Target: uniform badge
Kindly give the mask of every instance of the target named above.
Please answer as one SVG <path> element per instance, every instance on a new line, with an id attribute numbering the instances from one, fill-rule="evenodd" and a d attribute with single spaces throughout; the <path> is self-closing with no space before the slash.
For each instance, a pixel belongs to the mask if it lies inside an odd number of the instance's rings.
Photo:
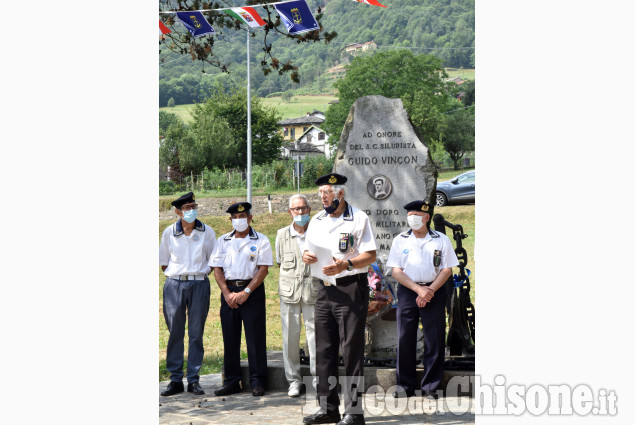
<path id="1" fill-rule="evenodd" d="M 404 249 L 403 252 L 405 254 L 407 254 L 411 251 L 408 249 Z"/>
<path id="2" fill-rule="evenodd" d="M 244 206 L 243 205 L 239 205 L 237 209 L 237 211 L 241 212 L 245 210 Z"/>
<path id="3" fill-rule="evenodd" d="M 333 184 L 337 182 L 337 180 L 335 176 L 331 176 L 328 181 L 329 181 L 330 184 Z"/>
<path id="4" fill-rule="evenodd" d="M 256 258 L 256 255 L 252 253 L 251 255 L 250 253 L 249 261 L 254 262 Z"/>
<path id="5" fill-rule="evenodd" d="M 340 233 L 339 246 L 339 251 L 343 253 L 347 252 L 350 248 L 351 251 L 353 251 L 353 247 L 354 239 L 353 235 L 349 233 Z"/>
<path id="6" fill-rule="evenodd" d="M 199 236 L 198 235 L 194 235 L 192 239 L 194 240 L 192 241 L 197 241 L 199 240 Z"/>
<path id="7" fill-rule="evenodd" d="M 433 264 L 435 268 L 435 272 L 438 273 L 438 269 L 440 264 L 441 264 L 441 251 L 437 250 L 434 250 L 433 263 Z"/>
<path id="8" fill-rule="evenodd" d="M 257 250 L 256 246 L 251 246 L 250 249 L 253 253 L 254 252 Z"/>

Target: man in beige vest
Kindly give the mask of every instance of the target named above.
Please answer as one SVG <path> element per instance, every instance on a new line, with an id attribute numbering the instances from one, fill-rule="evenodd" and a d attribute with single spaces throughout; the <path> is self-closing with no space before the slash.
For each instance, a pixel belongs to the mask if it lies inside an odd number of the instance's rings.
<path id="1" fill-rule="evenodd" d="M 315 349 L 314 306 L 316 302 L 319 280 L 310 276 L 310 266 L 303 262 L 299 246 L 304 237 L 310 218 L 310 209 L 305 195 L 297 194 L 290 197 L 288 211 L 294 223 L 277 231 L 275 244 L 276 254 L 276 260 L 280 268 L 279 289 L 280 307 L 283 341 L 283 356 L 286 378 L 289 384 L 288 396 L 297 398 L 303 392 L 302 377 L 300 373 L 300 360 L 299 349 L 301 326 L 301 314 L 304 321 L 307 343 L 310 359 L 310 370 L 312 377 L 316 376 Z"/>

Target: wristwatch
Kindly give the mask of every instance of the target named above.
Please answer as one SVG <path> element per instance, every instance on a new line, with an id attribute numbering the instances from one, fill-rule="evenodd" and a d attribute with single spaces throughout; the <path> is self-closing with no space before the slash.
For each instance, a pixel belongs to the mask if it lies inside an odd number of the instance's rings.
<path id="1" fill-rule="evenodd" d="M 347 271 L 352 271 L 354 268 L 353 264 L 349 258 L 347 261 L 348 262 Z"/>
<path id="2" fill-rule="evenodd" d="M 248 296 L 251 292 L 251 289 L 248 287 L 247 286 L 244 290 L 244 292 L 248 294 Z"/>

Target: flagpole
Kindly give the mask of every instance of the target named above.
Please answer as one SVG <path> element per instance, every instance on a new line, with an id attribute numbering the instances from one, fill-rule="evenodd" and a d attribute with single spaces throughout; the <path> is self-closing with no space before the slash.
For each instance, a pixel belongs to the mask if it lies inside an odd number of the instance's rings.
<path id="1" fill-rule="evenodd" d="M 251 103 L 250 80 L 250 31 L 247 27 L 247 200 L 251 205 L 252 199 L 252 156 L 251 133 Z"/>

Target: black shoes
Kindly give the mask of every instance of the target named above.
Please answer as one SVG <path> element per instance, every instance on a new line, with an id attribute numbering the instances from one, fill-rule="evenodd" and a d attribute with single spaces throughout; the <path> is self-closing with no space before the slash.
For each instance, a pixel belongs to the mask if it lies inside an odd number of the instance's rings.
<path id="1" fill-rule="evenodd" d="M 193 383 L 188 383 L 187 390 L 187 392 L 192 392 L 196 395 L 201 395 L 205 394 L 204 391 L 197 381 Z"/>
<path id="2" fill-rule="evenodd" d="M 393 398 L 413 397 L 415 394 L 414 390 L 405 390 L 401 389 L 401 390 L 393 392 L 392 394 Z"/>
<path id="3" fill-rule="evenodd" d="M 303 424 L 319 424 L 332 423 L 336 423 L 340 422 L 341 418 L 339 411 L 325 412 L 321 410 L 316 413 L 312 415 L 303 418 Z"/>
<path id="4" fill-rule="evenodd" d="M 365 423 L 364 416 L 360 414 L 345 414 L 341 421 L 336 425 L 365 425 Z"/>
<path id="5" fill-rule="evenodd" d="M 263 396 L 265 395 L 265 391 L 263 387 L 259 386 L 256 386 L 252 388 L 252 395 L 255 396 Z"/>
<path id="6" fill-rule="evenodd" d="M 162 397 L 163 396 L 169 396 L 184 392 L 184 386 L 182 382 L 179 382 L 171 381 L 168 385 L 166 389 L 160 393 Z"/>
<path id="7" fill-rule="evenodd" d="M 241 386 L 239 381 L 235 382 L 235 383 L 223 386 L 220 390 L 215 390 L 215 395 L 218 396 L 224 396 L 233 394 L 241 392 L 242 390 Z"/>

